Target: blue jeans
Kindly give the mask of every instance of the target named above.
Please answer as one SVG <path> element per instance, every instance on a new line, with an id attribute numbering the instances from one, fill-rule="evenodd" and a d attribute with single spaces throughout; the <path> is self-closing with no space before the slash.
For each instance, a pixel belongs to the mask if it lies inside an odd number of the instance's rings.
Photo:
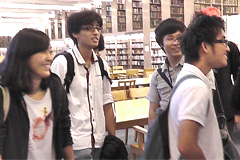
<path id="1" fill-rule="evenodd" d="M 81 160 L 85 159 L 90 160 L 100 159 L 101 148 L 87 148 L 89 149 L 78 150 L 74 150 L 74 156 L 75 160 Z"/>

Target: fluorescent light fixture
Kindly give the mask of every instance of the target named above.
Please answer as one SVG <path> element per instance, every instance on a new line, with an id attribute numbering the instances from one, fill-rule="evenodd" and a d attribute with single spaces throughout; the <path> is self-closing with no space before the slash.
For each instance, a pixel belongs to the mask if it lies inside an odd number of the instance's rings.
<path id="1" fill-rule="evenodd" d="M 89 6 L 89 4 L 85 4 L 69 6 L 52 5 L 45 5 L 29 4 L 25 4 L 9 3 L 0 3 L 1 8 L 6 8 L 21 9 L 25 9 L 46 10 L 81 10 L 83 8 L 88 8 Z"/>
<path id="2" fill-rule="evenodd" d="M 128 40 L 130 37 L 130 35 L 117 35 L 116 38 L 118 40 Z"/>
<path id="3" fill-rule="evenodd" d="M 2 12 L 1 14 L 0 12 L 0 17 L 5 18 L 12 18 L 10 17 L 19 18 L 35 18 L 40 17 L 45 18 L 46 16 L 46 18 L 50 17 L 50 14 L 46 13 L 36 14 L 38 13 L 22 13 L 6 12 Z M 55 13 L 54 16 L 55 18 Z"/>
<path id="4" fill-rule="evenodd" d="M 0 21 L 0 23 L 30 23 L 34 24 L 38 22 L 40 21 L 37 19 L 32 19 L 34 18 L 30 19 L 10 19 L 6 18 L 8 19 L 1 18 Z"/>
<path id="5" fill-rule="evenodd" d="M 144 34 L 142 33 L 134 33 L 136 34 L 131 34 L 131 39 L 140 39 L 144 37 Z"/>

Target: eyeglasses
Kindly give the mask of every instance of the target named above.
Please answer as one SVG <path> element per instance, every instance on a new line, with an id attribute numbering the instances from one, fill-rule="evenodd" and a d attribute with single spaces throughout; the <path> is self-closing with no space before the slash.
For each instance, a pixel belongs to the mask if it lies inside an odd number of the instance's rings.
<path id="1" fill-rule="evenodd" d="M 224 43 L 227 47 L 228 45 L 228 40 L 224 39 L 220 40 L 216 40 L 212 42 L 217 43 Z"/>
<path id="2" fill-rule="evenodd" d="M 86 30 L 92 32 L 96 31 L 95 30 L 95 29 L 100 33 L 102 30 L 102 28 L 98 26 L 88 26 L 84 27 L 81 27 L 82 30 Z"/>
<path id="3" fill-rule="evenodd" d="M 170 36 L 167 38 L 167 42 L 168 41 L 172 43 L 176 41 L 179 43 L 181 41 L 182 37 L 182 35 L 177 35 L 179 36 L 174 37 L 176 36 Z"/>

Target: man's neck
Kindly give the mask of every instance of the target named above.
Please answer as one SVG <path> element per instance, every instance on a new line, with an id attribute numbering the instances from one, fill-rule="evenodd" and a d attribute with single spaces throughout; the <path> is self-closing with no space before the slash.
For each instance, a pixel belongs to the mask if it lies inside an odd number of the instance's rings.
<path id="1" fill-rule="evenodd" d="M 92 49 L 86 48 L 78 47 L 78 49 L 80 53 L 85 61 L 88 67 L 92 66 L 91 65 L 93 53 Z"/>
<path id="2" fill-rule="evenodd" d="M 168 57 L 168 63 L 170 67 L 174 69 L 177 63 L 179 63 L 180 59 L 181 61 L 182 56 L 178 56 L 180 57 Z"/>
<path id="3" fill-rule="evenodd" d="M 197 62 L 190 63 L 195 66 L 200 70 L 201 70 L 201 71 L 205 76 L 210 72 L 211 68 L 206 65 L 207 64 L 200 62 L 202 61 L 199 61 Z"/>

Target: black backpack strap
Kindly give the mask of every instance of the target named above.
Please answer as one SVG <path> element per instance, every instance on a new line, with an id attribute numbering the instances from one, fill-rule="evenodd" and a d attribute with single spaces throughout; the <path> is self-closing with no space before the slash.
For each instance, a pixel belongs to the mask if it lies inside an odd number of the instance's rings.
<path id="1" fill-rule="evenodd" d="M 166 82 L 172 89 L 173 87 L 171 83 L 165 74 L 163 73 L 161 68 L 157 69 L 157 70 L 160 75 Z"/>
<path id="2" fill-rule="evenodd" d="M 67 70 L 64 80 L 64 85 L 66 88 L 66 92 L 69 93 L 69 89 L 72 82 L 74 75 L 75 77 L 74 67 L 74 63 L 72 55 L 68 52 L 64 51 L 65 52 L 60 53 L 55 56 L 55 58 L 60 55 L 64 55 L 67 61 Z"/>
<path id="3" fill-rule="evenodd" d="M 109 80 L 110 84 L 112 84 L 112 80 L 109 76 L 107 71 L 105 70 L 104 69 L 104 65 L 101 57 L 97 55 L 99 65 L 101 73 L 102 78 L 102 80 L 105 75 L 108 80 Z"/>

